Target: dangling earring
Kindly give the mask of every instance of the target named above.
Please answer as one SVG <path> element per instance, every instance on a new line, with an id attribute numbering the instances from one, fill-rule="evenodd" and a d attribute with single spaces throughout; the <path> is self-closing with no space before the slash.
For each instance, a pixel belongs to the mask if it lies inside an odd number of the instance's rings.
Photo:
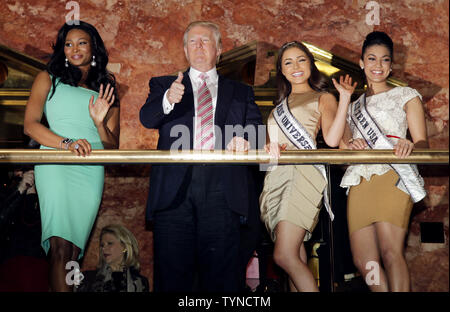
<path id="1" fill-rule="evenodd" d="M 362 65 L 361 70 L 364 70 L 364 67 Z"/>
<path id="2" fill-rule="evenodd" d="M 66 68 L 69 67 L 68 60 L 69 59 L 65 58 L 65 66 Z"/>
<path id="3" fill-rule="evenodd" d="M 94 67 L 96 66 L 95 56 L 93 55 L 92 57 L 91 66 Z"/>

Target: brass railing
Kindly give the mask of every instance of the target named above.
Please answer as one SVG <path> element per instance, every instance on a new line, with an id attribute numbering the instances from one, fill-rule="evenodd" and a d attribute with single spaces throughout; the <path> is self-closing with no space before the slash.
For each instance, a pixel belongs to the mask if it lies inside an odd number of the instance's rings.
<path id="1" fill-rule="evenodd" d="M 270 162 L 272 158 L 263 150 L 257 150 L 246 153 L 234 153 L 221 150 L 209 151 L 184 151 L 152 150 L 95 150 L 87 157 L 77 156 L 70 151 L 52 150 L 6 149 L 0 149 L 0 164 L 15 163 L 80 163 L 117 164 L 169 163 L 230 163 L 238 164 L 246 163 L 253 164 Z M 362 150 L 358 151 L 331 149 L 321 149 L 317 150 L 293 151 L 282 152 L 278 163 L 283 164 L 349 164 L 402 163 L 431 164 L 449 164 L 449 150 L 419 149 L 413 151 L 409 157 L 401 159 L 395 156 L 392 150 Z"/>

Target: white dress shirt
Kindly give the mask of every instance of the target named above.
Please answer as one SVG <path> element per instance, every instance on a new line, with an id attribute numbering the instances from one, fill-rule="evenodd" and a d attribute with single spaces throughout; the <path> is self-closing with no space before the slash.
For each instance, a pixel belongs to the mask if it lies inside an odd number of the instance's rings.
<path id="1" fill-rule="evenodd" d="M 201 72 L 191 67 L 189 71 L 189 75 L 191 82 L 193 91 L 194 101 L 195 114 L 194 123 L 194 139 L 196 136 L 197 121 L 199 122 L 201 120 L 197 120 L 198 92 L 199 89 L 203 81 L 200 77 Z M 214 68 L 205 73 L 208 77 L 206 80 L 206 84 L 210 91 L 212 99 L 213 115 L 213 123 L 214 125 L 215 114 L 215 110 L 217 102 L 218 84 L 218 76 L 216 68 Z M 168 91 L 167 89 L 163 97 L 163 110 L 165 115 L 169 114 L 173 109 L 176 103 L 169 103 L 166 95 Z M 214 128 L 213 126 L 214 140 L 215 138 Z M 184 105 L 179 103 L 176 105 Z"/>

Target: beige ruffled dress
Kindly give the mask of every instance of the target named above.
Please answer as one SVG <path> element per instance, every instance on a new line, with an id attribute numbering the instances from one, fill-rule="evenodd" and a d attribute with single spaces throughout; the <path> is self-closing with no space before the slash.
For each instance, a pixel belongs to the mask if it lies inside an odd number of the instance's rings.
<path id="1" fill-rule="evenodd" d="M 288 221 L 306 230 L 305 240 L 309 240 L 311 234 L 317 223 L 321 205 L 323 193 L 327 183 L 320 172 L 312 165 L 278 165 L 266 173 L 263 190 L 260 196 L 260 200 L 261 218 L 270 234 L 273 241 L 276 241 L 275 229 L 278 223 L 283 220 Z M 319 102 L 319 98 L 322 93 L 312 91 L 304 94 L 291 94 L 288 99 L 288 105 L 291 112 L 296 119 L 302 124 L 314 141 L 320 128 L 320 119 L 321 115 L 318 108 Z M 298 150 L 283 133 L 277 124 L 271 113 L 267 121 L 269 137 L 272 142 L 278 142 L 281 144 L 287 143 L 287 150 Z"/>

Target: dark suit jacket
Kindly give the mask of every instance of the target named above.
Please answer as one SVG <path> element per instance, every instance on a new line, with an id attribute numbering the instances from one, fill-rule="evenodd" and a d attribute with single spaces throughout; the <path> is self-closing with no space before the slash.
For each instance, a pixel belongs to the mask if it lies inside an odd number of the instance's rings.
<path id="1" fill-rule="evenodd" d="M 158 150 L 169 150 L 174 142 L 180 138 L 181 133 L 174 137 L 169 136 L 173 126 L 184 125 L 189 129 L 190 137 L 188 149 L 193 149 L 193 119 L 195 112 L 193 93 L 191 82 L 187 70 L 184 74 L 182 82 L 185 87 L 184 95 L 180 103 L 175 104 L 174 108 L 168 115 L 164 114 L 162 104 L 164 94 L 176 78 L 175 76 L 166 76 L 152 78 L 149 83 L 150 91 L 146 102 L 140 111 L 140 121 L 145 127 L 159 130 Z M 243 84 L 230 80 L 219 75 L 218 84 L 218 92 L 214 122 L 222 131 L 222 142 L 218 142 L 216 135 L 216 147 L 226 148 L 225 135 L 225 125 L 238 125 L 256 127 L 262 123 L 260 111 L 254 101 L 254 96 L 252 88 Z M 150 177 L 150 187 L 147 204 L 147 218 L 151 219 L 155 211 L 165 209 L 170 206 L 178 192 L 190 165 L 186 164 L 176 164 L 156 165 L 152 165 Z M 256 196 L 252 179 L 247 166 L 243 165 L 216 165 L 214 171 L 221 180 L 223 189 L 229 208 L 241 215 L 247 216 L 249 207 L 249 197 Z"/>

